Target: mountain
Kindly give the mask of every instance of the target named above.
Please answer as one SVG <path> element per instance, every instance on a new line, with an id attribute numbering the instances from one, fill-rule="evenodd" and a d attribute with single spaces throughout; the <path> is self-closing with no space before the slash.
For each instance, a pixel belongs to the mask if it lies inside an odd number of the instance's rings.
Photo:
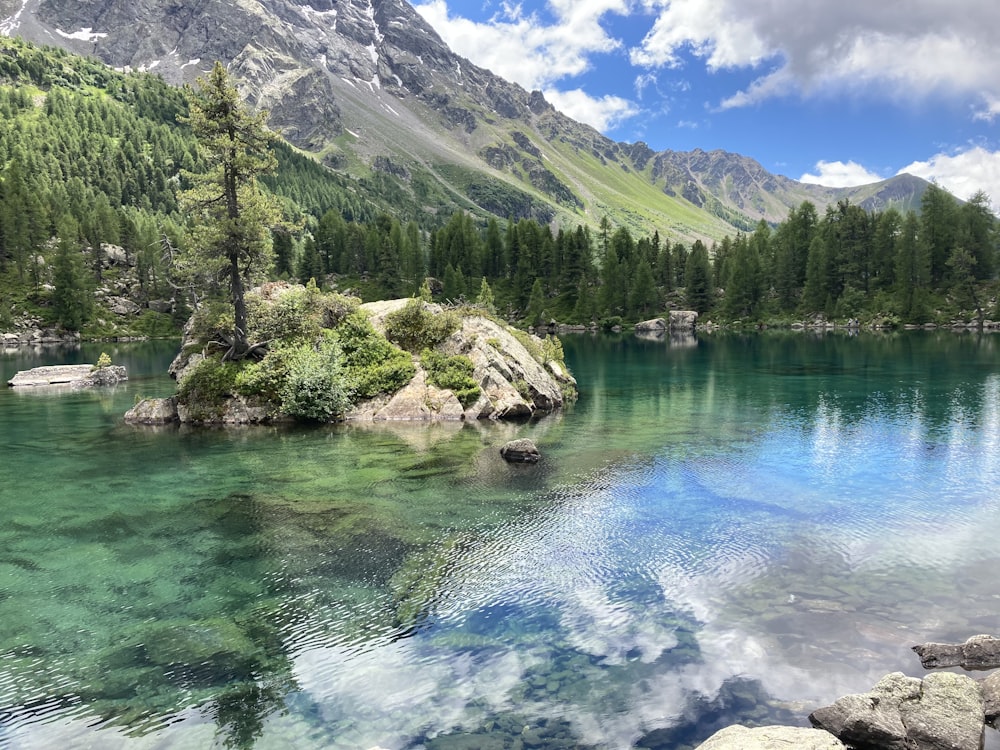
<path id="1" fill-rule="evenodd" d="M 117 68 L 151 70 L 176 83 L 192 81 L 218 59 L 228 64 L 248 101 L 270 111 L 270 124 L 297 147 L 314 154 L 330 167 L 357 177 L 383 174 L 429 212 L 446 205 L 508 217 L 595 223 L 605 214 L 616 223 L 646 232 L 654 227 L 674 239 L 716 238 L 755 226 L 761 219 L 780 222 L 791 208 L 808 199 L 821 207 L 847 198 L 868 208 L 915 205 L 928 183 L 906 175 L 862 188 L 834 189 L 805 184 L 770 173 L 750 158 L 720 151 L 656 152 L 644 144 L 617 143 L 556 111 L 539 91 L 529 92 L 454 54 L 413 8 L 401 0 L 133 0 L 0 0 L 0 32 L 96 57 Z"/>

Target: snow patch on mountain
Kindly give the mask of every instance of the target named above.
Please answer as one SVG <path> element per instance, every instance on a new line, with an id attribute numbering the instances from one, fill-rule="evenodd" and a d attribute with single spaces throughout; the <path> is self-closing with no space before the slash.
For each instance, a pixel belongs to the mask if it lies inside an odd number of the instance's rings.
<path id="1" fill-rule="evenodd" d="M 20 26 L 20 20 L 23 13 L 31 0 L 22 0 L 21 6 L 12 16 L 0 21 L 0 34 L 7 36 L 11 36 L 13 32 Z"/>
<path id="2" fill-rule="evenodd" d="M 93 42 L 99 39 L 107 37 L 108 33 L 93 32 L 92 27 L 87 27 L 75 32 L 66 32 L 60 29 L 56 29 L 57 34 L 67 39 L 78 40 L 80 41 Z"/>

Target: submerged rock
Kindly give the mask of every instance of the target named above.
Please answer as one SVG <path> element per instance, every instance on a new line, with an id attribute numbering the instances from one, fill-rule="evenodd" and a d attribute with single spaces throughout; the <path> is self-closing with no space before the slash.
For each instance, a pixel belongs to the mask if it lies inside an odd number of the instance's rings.
<path id="1" fill-rule="evenodd" d="M 81 388 L 113 385 L 128 380 L 126 368 L 122 366 L 111 365 L 99 368 L 92 364 L 82 364 L 78 365 L 62 365 L 38 367 L 19 372 L 8 382 L 9 386 L 16 388 L 23 387 L 68 386 L 72 388 Z"/>
<path id="2" fill-rule="evenodd" d="M 540 454 L 534 442 L 529 439 L 524 438 L 507 442 L 500 450 L 500 454 L 507 462 L 514 463 L 537 463 L 540 458 Z"/>

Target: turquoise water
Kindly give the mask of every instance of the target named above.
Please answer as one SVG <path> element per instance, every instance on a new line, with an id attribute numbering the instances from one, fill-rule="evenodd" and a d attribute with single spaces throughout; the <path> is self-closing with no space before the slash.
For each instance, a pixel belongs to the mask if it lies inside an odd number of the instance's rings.
<path id="1" fill-rule="evenodd" d="M 81 351 L 9 351 L 0 356 L 0 379 L 36 364 L 95 360 L 103 350 L 129 369 L 131 381 L 112 390 L 51 393 L 0 391 L 0 747 L 7 748 L 482 748 L 688 748 L 732 721 L 804 723 L 810 710 L 845 693 L 867 690 L 886 671 L 922 672 L 910 645 L 995 631 L 1000 618 L 995 531 L 1000 525 L 1000 338 L 925 332 L 891 336 L 791 335 L 707 337 L 694 344 L 568 336 L 563 343 L 584 395 L 564 413 L 527 424 L 235 429 L 134 428 L 120 418 L 138 396 L 170 394 L 174 384 L 163 374 L 175 350 L 171 343 L 85 345 Z M 532 436 L 545 456 L 537 466 L 506 466 L 497 448 L 515 436 Z"/>

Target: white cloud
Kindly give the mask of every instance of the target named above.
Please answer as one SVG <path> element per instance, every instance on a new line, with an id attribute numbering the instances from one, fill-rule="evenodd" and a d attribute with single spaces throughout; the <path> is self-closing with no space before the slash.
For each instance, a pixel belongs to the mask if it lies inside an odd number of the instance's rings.
<path id="1" fill-rule="evenodd" d="M 628 10 L 626 0 L 549 0 L 548 7 L 554 19 L 548 24 L 536 13 L 525 15 L 521 6 L 504 4 L 503 10 L 485 24 L 451 15 L 446 0 L 432 0 L 414 7 L 454 51 L 487 69 L 530 90 L 543 90 L 547 99 L 558 109 L 569 116 L 605 132 L 640 112 L 630 100 L 614 95 L 595 97 L 580 89 L 559 90 L 555 85 L 558 81 L 584 73 L 591 68 L 590 55 L 613 52 L 621 47 L 621 42 L 609 36 L 601 25 L 602 18 L 609 13 L 625 14 Z"/>
<path id="2" fill-rule="evenodd" d="M 967 199 L 980 190 L 986 192 L 991 198 L 991 204 L 995 212 L 1000 213 L 1000 151 L 990 151 L 980 146 L 976 146 L 965 150 L 952 153 L 940 153 L 925 161 L 916 161 L 900 169 L 898 173 L 909 173 L 936 182 L 960 199 Z"/>
<path id="3" fill-rule="evenodd" d="M 723 101 L 722 107 L 743 106 L 786 94 L 868 89 L 898 97 L 920 97 L 937 92 L 979 97 L 987 112 L 1000 113 L 1000 57 L 995 54 L 995 30 L 1000 27 L 1000 5 L 993 0 L 961 0 L 957 5 L 931 0 L 911 0 L 903 13 L 897 5 L 860 0 L 805 5 L 799 0 L 646 0 L 647 9 L 659 13 L 656 21 L 640 45 L 630 52 L 633 63 L 648 67 L 675 67 L 681 65 L 683 52 L 700 57 L 710 70 L 769 67 L 753 85 Z"/>
<path id="4" fill-rule="evenodd" d="M 521 6 L 504 4 L 503 10 L 486 23 L 480 23 L 450 14 L 446 0 L 432 0 L 413 6 L 455 52 L 507 79 L 520 84 L 529 90 L 549 88 L 556 81 L 586 72 L 590 67 L 590 54 L 607 53 L 620 48 L 622 42 L 609 36 L 601 25 L 602 16 L 612 12 L 623 14 L 627 12 L 627 0 L 549 0 L 548 6 L 554 17 L 554 23 L 547 23 L 535 13 L 524 15 Z"/>
<path id="5" fill-rule="evenodd" d="M 1000 114 L 1000 96 L 987 96 L 982 108 L 974 114 L 974 119 L 986 121 L 992 123 Z"/>
<path id="6" fill-rule="evenodd" d="M 610 95 L 597 98 L 591 96 L 581 89 L 562 91 L 549 89 L 544 92 L 546 99 L 557 109 L 573 119 L 588 124 L 602 132 L 612 129 L 640 111 L 633 103 L 621 97 Z"/>
<path id="7" fill-rule="evenodd" d="M 816 165 L 816 174 L 805 173 L 799 178 L 799 182 L 822 185 L 828 187 L 851 187 L 879 182 L 885 178 L 853 161 L 844 162 L 840 161 L 834 161 L 830 162 L 821 160 Z"/>

